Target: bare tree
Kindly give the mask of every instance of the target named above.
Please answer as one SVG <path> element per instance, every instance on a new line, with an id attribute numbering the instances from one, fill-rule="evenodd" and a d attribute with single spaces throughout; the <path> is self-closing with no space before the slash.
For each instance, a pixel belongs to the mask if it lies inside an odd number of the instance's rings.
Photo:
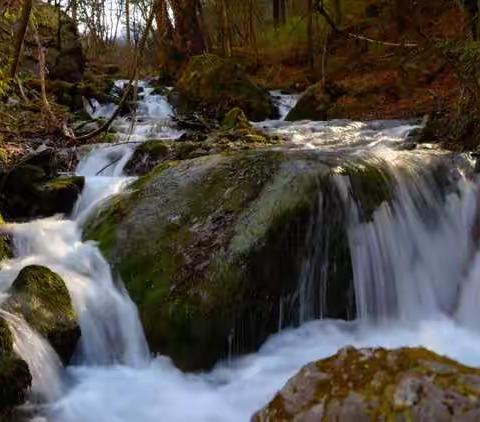
<path id="1" fill-rule="evenodd" d="M 10 75 L 11 79 L 15 79 L 19 64 L 23 45 L 31 13 L 32 7 L 32 0 L 25 0 L 23 5 L 22 12 L 17 33 L 16 34 L 14 44 L 14 54 L 12 64 L 10 70 Z"/>

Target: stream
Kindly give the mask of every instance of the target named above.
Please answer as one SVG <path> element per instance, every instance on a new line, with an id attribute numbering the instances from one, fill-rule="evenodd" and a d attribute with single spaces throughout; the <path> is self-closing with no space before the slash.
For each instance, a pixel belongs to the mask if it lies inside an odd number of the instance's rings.
<path id="1" fill-rule="evenodd" d="M 357 319 L 351 322 L 323 319 L 312 320 L 318 306 L 311 298 L 319 295 L 312 283 L 312 261 L 307 259 L 298 290 L 302 324 L 297 328 L 284 327 L 279 321 L 279 332 L 269 338 L 257 353 L 221 362 L 210 372 L 194 374 L 181 373 L 166 356 L 152 356 L 148 349 L 136 308 L 120 282 L 114 279 L 109 266 L 94 243 L 82 241 L 82 227 L 88 217 L 104 199 L 125 189 L 131 179 L 123 175 L 123 169 L 132 155 L 137 142 L 149 139 L 176 138 L 181 134 L 171 122 L 172 109 L 163 95 L 155 95 L 149 85 L 142 82 L 138 109 L 134 122 L 127 118 L 118 118 L 114 126 L 120 134 L 116 145 L 99 146 L 82 158 L 76 172 L 86 178 L 85 188 L 69 218 L 56 217 L 7 226 L 14 239 L 15 257 L 4 264 L 0 272 L 0 292 L 6 292 L 21 269 L 32 264 L 45 265 L 61 275 L 66 283 L 79 319 L 82 336 L 72 364 L 64 369 L 50 345 L 18 317 L 2 312 L 14 334 L 16 351 L 28 364 L 33 376 L 32 393 L 44 404 L 32 405 L 35 422 L 156 422 L 161 421 L 235 422 L 248 421 L 254 412 L 266 404 L 291 376 L 307 363 L 333 354 L 345 345 L 398 347 L 421 345 L 470 365 L 480 366 L 480 337 L 477 307 L 480 297 L 480 250 L 471 233 L 475 229 L 480 182 L 473 170 L 474 164 L 467 156 L 453 155 L 426 145 L 413 151 L 401 147 L 416 124 L 398 121 L 361 123 L 348 121 L 312 122 L 269 121 L 256 124 L 266 130 L 284 135 L 290 140 L 288 148 L 316 149 L 338 161 L 338 169 L 347 161 L 366 160 L 385 169 L 395 187 L 394 198 L 375 210 L 370 221 L 363 221 L 346 177 L 340 171 L 333 177 L 348 215 L 348 232 L 357 307 Z M 284 117 L 296 100 L 281 93 L 273 93 L 281 103 L 281 113 Z M 434 166 L 440 162 L 453 187 L 444 190 Z M 95 104 L 96 108 L 88 111 L 95 117 L 108 116 L 112 107 Z"/>

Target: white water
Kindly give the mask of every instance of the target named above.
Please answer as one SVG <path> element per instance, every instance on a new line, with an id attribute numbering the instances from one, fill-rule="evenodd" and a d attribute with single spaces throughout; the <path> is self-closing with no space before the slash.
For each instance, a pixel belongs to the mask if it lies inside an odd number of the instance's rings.
<path id="1" fill-rule="evenodd" d="M 80 230 L 86 215 L 105 197 L 121 190 L 128 181 L 122 175 L 122 169 L 132 151 L 128 144 L 96 149 L 79 164 L 78 173 L 87 176 L 85 189 L 70 220 L 55 218 L 8 226 L 15 238 L 16 258 L 6 263 L 0 273 L 0 291 L 5 292 L 22 267 L 34 263 L 47 265 L 64 277 L 80 319 L 82 338 L 75 365 L 63 371 L 51 349 L 22 322 L 9 320 L 14 329 L 16 350 L 33 366 L 35 391 L 50 402 L 39 410 L 51 422 L 152 422 L 165 421 L 232 422 L 248 421 L 254 412 L 268 401 L 290 376 L 306 363 L 333 354 L 344 345 L 398 347 L 408 345 L 422 345 L 471 365 L 480 365 L 480 335 L 477 331 L 477 304 L 480 297 L 480 255 L 471 233 L 478 202 L 480 183 L 458 167 L 458 192 L 449 193 L 445 201 L 438 200 L 430 173 L 423 170 L 430 158 L 443 160 L 442 154 L 429 151 L 405 152 L 396 150 L 412 126 L 401 122 L 358 123 L 339 121 L 324 123 L 301 122 L 296 124 L 265 122 L 264 126 L 291 137 L 294 148 L 321 148 L 326 157 L 337 156 L 340 167 L 342 160 L 362 158 L 386 163 L 398 181 L 393 204 L 384 204 L 376 210 L 371 222 L 360 222 L 358 205 L 354 202 L 348 180 L 340 175 L 334 177 L 349 215 L 348 230 L 360 320 L 350 323 L 328 320 L 308 322 L 297 329 L 286 330 L 270 338 L 258 353 L 220 364 L 208 374 L 181 374 L 166 357 L 149 358 L 135 308 L 121 287 L 113 279 L 107 264 L 93 244 L 81 242 Z M 434 208 L 433 220 L 425 219 L 425 204 Z M 374 323 L 370 320 L 372 316 L 381 317 Z"/>

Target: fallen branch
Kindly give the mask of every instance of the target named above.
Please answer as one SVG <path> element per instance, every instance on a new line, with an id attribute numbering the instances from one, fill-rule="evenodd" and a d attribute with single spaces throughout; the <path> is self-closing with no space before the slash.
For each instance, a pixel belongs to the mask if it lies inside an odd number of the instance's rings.
<path id="1" fill-rule="evenodd" d="M 325 8 L 323 0 L 315 0 L 315 10 L 322 16 L 333 31 L 339 35 L 349 38 L 364 41 L 371 43 L 388 46 L 394 47 L 415 48 L 420 46 L 416 43 L 408 42 L 400 43 L 377 40 L 364 36 L 345 31 L 338 26 L 329 14 Z"/>

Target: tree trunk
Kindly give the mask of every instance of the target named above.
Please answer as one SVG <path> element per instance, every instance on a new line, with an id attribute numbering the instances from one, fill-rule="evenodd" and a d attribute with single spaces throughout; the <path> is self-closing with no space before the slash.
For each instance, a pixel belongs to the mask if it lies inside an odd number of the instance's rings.
<path id="1" fill-rule="evenodd" d="M 335 18 L 337 25 L 341 25 L 342 21 L 342 15 L 341 0 L 333 0 L 333 5 Z"/>
<path id="2" fill-rule="evenodd" d="M 310 69 L 314 69 L 314 25 L 313 27 L 314 19 L 314 0 L 307 0 L 308 13 L 307 28 L 307 40 L 308 58 L 308 62 Z"/>
<path id="3" fill-rule="evenodd" d="M 231 57 L 232 53 L 231 46 L 231 36 L 229 19 L 227 7 L 226 0 L 221 0 L 222 14 L 222 44 L 223 52 L 226 57 Z"/>
<path id="4" fill-rule="evenodd" d="M 11 79 L 15 79 L 19 64 L 23 45 L 25 36 L 31 13 L 32 7 L 32 0 L 25 0 L 23 6 L 18 30 L 16 34 L 14 45 L 14 54 L 12 64 L 10 70 L 10 75 Z"/>
<path id="5" fill-rule="evenodd" d="M 128 45 L 131 45 L 131 41 L 130 24 L 130 9 L 129 0 L 125 0 L 125 9 L 126 29 L 126 41 Z"/>
<path id="6" fill-rule="evenodd" d="M 203 33 L 202 33 L 198 16 L 199 6 L 199 0 L 177 0 L 170 2 L 173 8 L 175 19 L 175 29 L 178 48 L 182 55 L 187 58 L 193 55 L 202 54 L 205 50 L 206 45 Z"/>
<path id="7" fill-rule="evenodd" d="M 273 20 L 275 28 L 279 28 L 278 27 L 280 23 L 280 1 L 282 0 L 272 0 L 273 2 Z"/>
<path id="8" fill-rule="evenodd" d="M 284 25 L 286 24 L 287 14 L 287 0 L 279 0 L 280 4 L 279 3 L 280 15 L 280 22 L 283 26 Z"/>

